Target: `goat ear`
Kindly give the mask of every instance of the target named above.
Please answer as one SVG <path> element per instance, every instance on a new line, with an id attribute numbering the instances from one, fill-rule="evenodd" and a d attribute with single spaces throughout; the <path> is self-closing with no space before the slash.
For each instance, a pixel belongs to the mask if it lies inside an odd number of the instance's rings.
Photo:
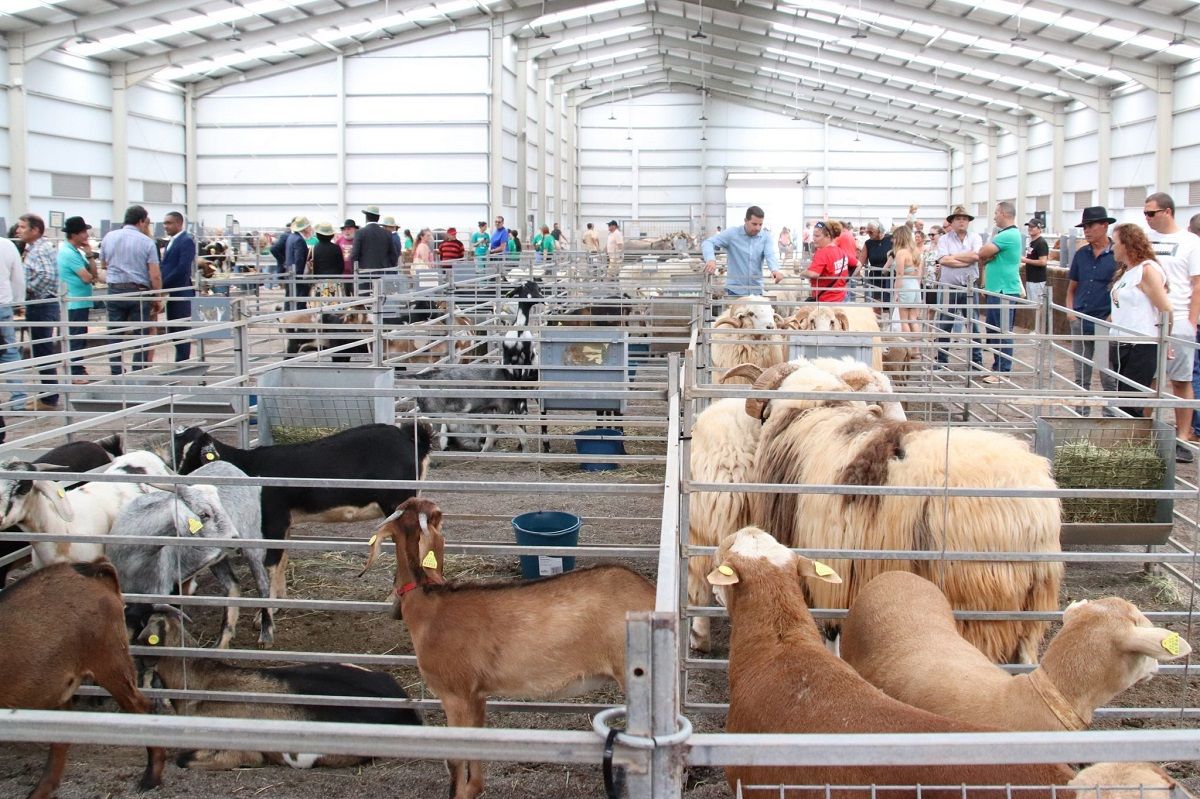
<path id="1" fill-rule="evenodd" d="M 1078 609 L 1088 605 L 1088 599 L 1081 599 L 1069 603 L 1063 614 L 1063 622 L 1066 623 L 1068 616 Z"/>
<path id="2" fill-rule="evenodd" d="M 65 491 L 57 482 L 46 480 L 33 481 L 33 490 L 42 494 L 51 505 L 57 515 L 65 522 L 73 522 L 73 512 L 70 505 L 67 501 Z"/>
<path id="3" fill-rule="evenodd" d="M 796 567 L 799 576 L 803 578 L 812 578 L 835 584 L 843 582 L 841 577 L 830 567 L 819 561 L 809 559 L 802 556 L 796 556 Z"/>
<path id="4" fill-rule="evenodd" d="M 739 582 L 739 578 L 734 569 L 726 563 L 722 563 L 711 571 L 707 576 L 708 582 L 713 585 L 721 585 L 725 586 L 735 584 Z"/>
<path id="5" fill-rule="evenodd" d="M 1185 657 L 1191 652 L 1191 646 L 1178 633 L 1156 627 L 1134 627 L 1122 643 L 1122 647 L 1127 651 L 1136 652 L 1161 661 L 1167 661 Z"/>

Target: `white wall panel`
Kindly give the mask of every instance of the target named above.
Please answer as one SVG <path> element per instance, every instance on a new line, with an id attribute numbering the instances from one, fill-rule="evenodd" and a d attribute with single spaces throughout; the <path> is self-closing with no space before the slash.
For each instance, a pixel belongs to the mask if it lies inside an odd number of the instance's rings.
<path id="1" fill-rule="evenodd" d="M 75 104 L 65 97 L 49 97 L 27 93 L 26 105 L 27 119 L 26 123 L 30 134 L 39 133 L 54 137 L 88 140 L 108 144 L 111 140 L 111 112 L 107 109 Z"/>

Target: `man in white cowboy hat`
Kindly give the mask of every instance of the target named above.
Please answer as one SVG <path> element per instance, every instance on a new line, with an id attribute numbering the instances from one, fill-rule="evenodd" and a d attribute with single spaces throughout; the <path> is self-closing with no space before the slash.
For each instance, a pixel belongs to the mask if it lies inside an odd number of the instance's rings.
<path id="1" fill-rule="evenodd" d="M 974 218 L 962 204 L 952 208 L 946 219 L 948 229 L 940 238 L 937 251 L 940 314 L 937 324 L 942 333 L 937 342 L 943 347 L 938 350 L 937 361 L 944 366 L 948 364 L 949 353 L 943 346 L 949 342 L 949 335 L 960 320 L 971 341 L 970 358 L 975 368 L 982 371 L 982 354 L 973 335 L 976 329 L 976 311 L 971 307 L 975 285 L 979 275 L 979 250 L 983 247 L 980 235 L 968 231 L 968 225 Z"/>
<path id="2" fill-rule="evenodd" d="M 399 233 L 399 226 L 393 216 L 388 215 L 381 218 L 379 222 L 380 226 L 389 231 L 401 258 L 404 252 L 403 245 L 403 241 Z M 392 264 L 393 267 L 398 264 Z"/>
<path id="3" fill-rule="evenodd" d="M 400 251 L 390 231 L 379 224 L 380 210 L 378 206 L 368 206 L 362 210 L 367 221 L 355 236 L 352 250 L 351 259 L 360 271 L 394 268 L 400 258 Z"/>
<path id="4" fill-rule="evenodd" d="M 312 225 L 306 216 L 299 216 L 293 221 L 287 242 L 284 267 L 285 280 L 290 287 L 287 291 L 288 296 L 301 297 L 308 297 L 310 284 L 302 278 L 308 260 L 309 248 L 306 240 L 312 235 Z M 290 311 L 299 307 L 299 301 L 290 299 L 284 304 Z"/>

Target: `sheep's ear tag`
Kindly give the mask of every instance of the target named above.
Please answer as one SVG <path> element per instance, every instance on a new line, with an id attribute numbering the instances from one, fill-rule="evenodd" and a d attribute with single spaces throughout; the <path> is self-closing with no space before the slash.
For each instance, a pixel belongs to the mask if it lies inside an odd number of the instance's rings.
<path id="1" fill-rule="evenodd" d="M 1161 640 L 1161 647 L 1173 656 L 1178 656 L 1181 650 L 1180 645 L 1181 639 L 1179 633 L 1172 632 Z"/>
<path id="2" fill-rule="evenodd" d="M 195 535 L 203 528 L 202 522 L 198 519 L 194 517 L 189 517 L 188 522 L 188 529 L 190 534 Z"/>
<path id="3" fill-rule="evenodd" d="M 422 561 L 422 568 L 431 568 L 436 569 L 438 566 L 438 562 L 434 552 L 430 550 Z M 1175 654 L 1178 654 L 1177 650 Z"/>
<path id="4" fill-rule="evenodd" d="M 216 459 L 216 454 L 210 451 L 205 453 L 205 459 L 208 461 L 212 461 Z"/>
<path id="5" fill-rule="evenodd" d="M 374 546 L 377 540 L 377 535 L 373 534 L 368 541 L 368 545 L 370 546 Z"/>
<path id="6" fill-rule="evenodd" d="M 828 577 L 836 574 L 832 568 L 819 561 L 813 561 L 813 567 L 818 577 Z"/>
<path id="7" fill-rule="evenodd" d="M 63 488 L 59 487 L 57 490 L 57 495 L 61 498 L 65 498 L 65 492 Z"/>
<path id="8" fill-rule="evenodd" d="M 152 646 L 159 644 L 160 640 L 159 636 L 155 634 L 151 634 L 147 639 L 147 643 Z"/>
<path id="9" fill-rule="evenodd" d="M 727 564 L 723 563 L 708 574 L 708 583 L 715 585 L 731 585 L 738 582 L 738 577 L 734 569 Z"/>

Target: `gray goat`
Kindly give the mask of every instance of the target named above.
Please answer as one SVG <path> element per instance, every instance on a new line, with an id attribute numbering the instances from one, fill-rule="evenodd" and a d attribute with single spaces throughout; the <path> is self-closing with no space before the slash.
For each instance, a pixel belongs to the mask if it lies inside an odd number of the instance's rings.
<path id="1" fill-rule="evenodd" d="M 463 451 L 486 452 L 492 449 L 502 417 L 512 417 L 511 425 L 521 452 L 527 451 L 527 432 L 520 420 L 527 412 L 526 398 L 500 397 L 467 398 L 446 395 L 416 397 L 415 402 L 422 414 L 430 415 L 433 423 L 438 426 L 438 448 L 445 451 L 453 444 Z M 422 387 L 433 387 L 440 381 L 470 381 L 470 388 L 486 388 L 488 383 L 499 389 L 510 389 L 518 387 L 510 384 L 524 380 L 518 370 L 505 366 L 468 365 L 462 366 L 429 368 L 413 375 L 412 379 L 421 382 Z M 448 421 L 437 417 L 479 415 L 484 418 L 462 421 Z"/>
<path id="2" fill-rule="evenodd" d="M 248 541 L 262 540 L 262 508 L 261 503 L 262 487 L 243 483 L 242 485 L 220 485 L 216 487 L 222 504 L 232 519 L 241 539 Z M 240 551 L 253 576 L 260 596 L 264 599 L 275 598 L 265 563 L 267 548 L 242 547 Z M 216 460 L 207 463 L 190 474 L 201 480 L 210 477 L 223 477 L 248 478 L 247 474 L 236 466 L 224 460 Z M 273 609 L 266 606 L 261 613 L 259 643 L 261 647 L 270 647 L 273 643 Z M 230 609 L 232 618 L 230 636 L 236 631 L 238 612 L 236 607 Z"/>
<path id="3" fill-rule="evenodd" d="M 210 485 L 163 485 L 165 490 L 137 496 L 124 506 L 113 525 L 113 534 L 159 538 L 239 538 L 239 532 L 222 504 L 216 488 Z M 227 550 L 223 545 L 195 546 L 176 546 L 168 543 L 154 544 L 115 544 L 108 545 L 107 554 L 118 572 L 123 592 L 134 594 L 158 594 L 183 593 L 185 585 L 208 567 L 230 597 L 239 594 L 237 579 L 226 561 Z M 227 607 L 218 647 L 226 648 L 233 636 L 233 626 L 236 622 L 236 609 Z"/>

